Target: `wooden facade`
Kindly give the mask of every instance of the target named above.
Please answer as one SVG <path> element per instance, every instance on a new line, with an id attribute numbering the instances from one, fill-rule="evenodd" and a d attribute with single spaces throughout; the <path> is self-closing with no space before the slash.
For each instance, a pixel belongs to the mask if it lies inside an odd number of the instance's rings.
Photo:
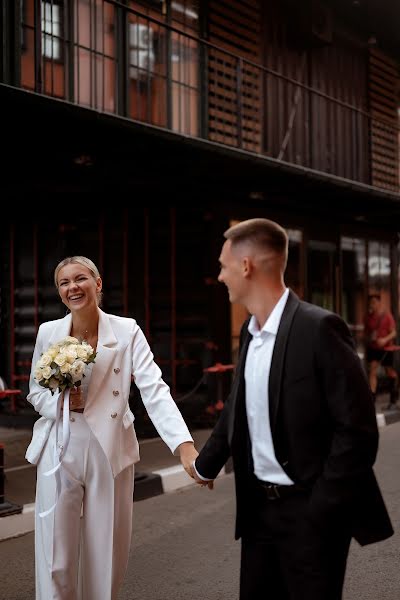
<path id="1" fill-rule="evenodd" d="M 31 0 L 17 3 L 13 14 L 3 1 L 3 29 L 13 24 L 16 34 L 5 38 L 4 80 L 21 87 L 99 111 L 162 127 L 178 133 L 207 140 L 383 189 L 399 193 L 399 56 L 394 52 L 371 44 L 371 40 L 364 31 L 343 22 L 330 3 L 308 0 L 304 3 L 253 0 L 211 1 L 184 0 L 180 3 L 165 1 L 115 3 L 110 0 L 50 0 L 41 4 Z"/>
<path id="2" fill-rule="evenodd" d="M 372 119 L 370 135 L 371 143 L 370 149 L 371 153 L 371 183 L 378 187 L 398 191 L 399 185 L 400 158 L 399 153 L 399 134 L 397 139 L 393 136 L 393 127 L 398 127 L 400 117 L 399 106 L 400 89 L 399 70 L 399 64 L 386 54 L 376 49 L 371 49 L 369 55 L 369 78 L 368 82 L 369 104 Z"/>
<path id="3" fill-rule="evenodd" d="M 5 0 L 0 0 L 0 18 L 4 50 L 0 67 L 0 97 L 8 107 L 3 135 L 8 149 L 7 160 L 18 155 L 22 178 L 12 179 L 5 163 L 4 175 L 6 200 L 35 189 L 38 194 L 69 192 L 74 201 L 83 192 L 78 212 L 42 220 L 33 211 L 21 216 L 17 210 L 3 228 L 1 242 L 2 270 L 0 274 L 0 372 L 12 386 L 26 389 L 35 332 L 41 322 L 63 316 L 51 279 L 56 262 L 71 254 L 88 255 L 96 262 L 105 280 L 104 310 L 138 318 L 175 398 L 190 396 L 181 406 L 194 424 L 201 423 L 210 394 L 215 396 L 215 381 L 204 380 L 204 369 L 217 361 L 230 362 L 235 356 L 241 310 L 231 309 L 222 286 L 217 285 L 218 257 L 223 232 L 232 221 L 259 215 L 278 219 L 290 233 L 290 256 L 286 282 L 303 298 L 343 314 L 360 343 L 363 307 L 369 290 L 380 291 L 397 318 L 399 314 L 397 223 L 399 212 L 399 53 L 387 39 L 372 47 L 366 27 L 344 19 L 332 2 L 277 0 L 140 1 L 84 0 L 25 0 L 12 6 Z M 104 192 L 111 201 L 110 209 L 99 213 L 89 198 Z M 165 202 L 171 196 L 184 203 L 183 210 Z M 194 398 L 199 406 L 189 415 Z"/>

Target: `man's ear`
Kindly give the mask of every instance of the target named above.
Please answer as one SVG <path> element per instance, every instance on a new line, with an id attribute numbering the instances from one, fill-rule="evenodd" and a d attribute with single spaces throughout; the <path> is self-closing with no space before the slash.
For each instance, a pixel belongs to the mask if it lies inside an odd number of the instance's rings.
<path id="1" fill-rule="evenodd" d="M 242 264 L 243 274 L 245 277 L 249 277 L 252 274 L 254 267 L 253 263 L 250 257 L 246 256 L 242 258 Z"/>

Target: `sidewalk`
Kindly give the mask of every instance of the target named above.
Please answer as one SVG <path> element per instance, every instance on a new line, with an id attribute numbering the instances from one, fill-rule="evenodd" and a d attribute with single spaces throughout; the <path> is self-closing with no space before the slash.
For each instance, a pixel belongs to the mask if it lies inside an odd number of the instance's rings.
<path id="1" fill-rule="evenodd" d="M 0 443 L 4 443 L 5 453 L 5 500 L 10 503 L 20 505 L 22 509 L 22 513 L 0 518 L 0 540 L 26 533 L 34 529 L 34 508 L 36 477 L 36 468 L 25 460 L 24 455 L 31 438 L 31 430 L 23 430 L 0 428 Z M 134 500 L 138 501 L 153 496 L 173 491 L 193 484 L 193 480 L 187 475 L 180 463 L 179 457 L 173 456 L 168 448 L 160 438 L 142 440 L 139 442 L 141 459 L 135 466 L 135 487 Z M 211 429 L 202 429 L 191 432 L 197 449 L 200 450 L 210 435 Z"/>

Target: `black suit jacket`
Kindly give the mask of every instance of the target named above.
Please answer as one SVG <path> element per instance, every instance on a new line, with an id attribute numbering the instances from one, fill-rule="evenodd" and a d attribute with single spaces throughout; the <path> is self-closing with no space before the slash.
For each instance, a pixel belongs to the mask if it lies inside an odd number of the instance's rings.
<path id="1" fill-rule="evenodd" d="M 392 536 L 393 530 L 373 470 L 378 444 L 378 432 L 373 401 L 365 373 L 354 347 L 353 339 L 344 321 L 336 315 L 313 305 L 301 301 L 290 291 L 278 330 L 272 358 L 269 381 L 269 405 L 272 436 L 277 459 L 284 470 L 293 481 L 310 489 L 309 518 L 323 528 L 328 528 L 340 520 L 350 523 L 352 534 L 362 546 Z M 205 477 L 215 478 L 231 454 L 234 463 L 237 505 L 236 538 L 242 536 L 247 515 L 252 506 L 251 481 L 253 469 L 245 405 L 244 367 L 250 338 L 247 320 L 241 330 L 239 358 L 231 391 L 218 422 L 196 461 L 197 470 Z"/>

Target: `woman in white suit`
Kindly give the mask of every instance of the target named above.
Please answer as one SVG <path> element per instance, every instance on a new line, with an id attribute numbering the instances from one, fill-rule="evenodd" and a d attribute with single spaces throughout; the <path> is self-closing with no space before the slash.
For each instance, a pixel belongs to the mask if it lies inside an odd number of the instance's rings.
<path id="1" fill-rule="evenodd" d="M 126 570 L 131 536 L 134 465 L 139 459 L 139 448 L 133 424 L 134 418 L 128 404 L 132 375 L 139 389 L 144 405 L 159 434 L 172 451 L 178 453 L 187 472 L 192 476 L 191 464 L 197 455 L 192 438 L 156 363 L 142 331 L 133 319 L 106 314 L 99 307 L 103 282 L 95 264 L 87 257 L 76 256 L 65 259 L 56 266 L 54 277 L 61 299 L 71 312 L 63 319 L 42 323 L 38 332 L 33 356 L 28 399 L 41 416 L 34 427 L 32 440 L 25 455 L 28 461 L 37 465 L 36 518 L 35 536 L 36 600 L 115 600 Z M 98 352 L 94 364 L 88 365 L 80 388 L 71 390 L 69 402 L 69 422 L 59 423 L 56 437 L 56 421 L 59 392 L 54 394 L 39 385 L 34 378 L 35 366 L 43 351 L 66 336 L 84 339 Z M 64 450 L 61 442 L 66 428 L 70 430 L 68 447 Z M 49 475 L 56 465 L 57 456 L 63 456 L 59 472 Z"/>

